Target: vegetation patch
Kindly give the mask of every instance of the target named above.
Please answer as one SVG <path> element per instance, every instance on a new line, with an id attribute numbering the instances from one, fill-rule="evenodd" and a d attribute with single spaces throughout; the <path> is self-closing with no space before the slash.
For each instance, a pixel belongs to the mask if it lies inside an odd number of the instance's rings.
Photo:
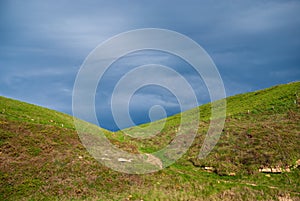
<path id="1" fill-rule="evenodd" d="M 187 153 L 174 164 L 154 173 L 142 175 L 133 175 L 116 172 L 99 163 L 84 148 L 73 125 L 73 118 L 65 114 L 7 98 L 0 97 L 0 200 L 254 200 L 299 200 L 300 194 L 300 170 L 297 162 L 300 158 L 300 124 L 300 83 L 296 82 L 259 91 L 239 95 L 227 98 L 227 116 L 225 126 L 218 143 L 210 154 L 203 160 L 197 158 L 209 125 L 210 119 L 210 103 L 185 112 L 190 115 L 200 109 L 200 118 L 199 127 L 196 138 Z M 130 128 L 117 132 L 104 131 L 109 140 L 121 149 L 133 153 L 152 153 L 162 148 L 174 138 L 180 121 L 180 114 L 167 118 L 164 128 L 152 138 L 146 139 L 133 138 L 126 134 L 129 130 L 133 132 L 135 128 Z M 273 167 L 290 170 L 277 173 L 263 173 L 260 169 Z M 91 124 L 84 123 L 88 128 Z"/>

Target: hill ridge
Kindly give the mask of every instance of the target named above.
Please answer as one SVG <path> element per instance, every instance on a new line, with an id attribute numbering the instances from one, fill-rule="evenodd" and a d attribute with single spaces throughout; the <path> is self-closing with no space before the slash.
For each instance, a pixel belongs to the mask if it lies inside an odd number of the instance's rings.
<path id="1" fill-rule="evenodd" d="M 295 168 L 290 171 L 276 174 L 258 172 L 260 168 L 278 166 L 284 168 L 288 166 L 295 166 L 296 161 L 300 158 L 299 148 L 300 128 L 300 81 L 227 98 L 227 119 L 219 142 L 207 158 L 201 160 L 197 157 L 210 120 L 209 103 L 199 107 L 201 116 L 198 133 L 192 145 L 186 154 L 174 164 L 155 173 L 143 175 L 130 175 L 116 172 L 102 165 L 93 158 L 82 145 L 74 127 L 72 117 L 55 111 L 0 97 L 0 200 L 7 200 L 175 200 L 269 200 L 288 199 L 299 200 L 300 185 L 299 180 L 300 172 L 299 168 Z M 174 135 L 178 125 L 179 115 L 167 118 L 166 125 L 161 132 L 151 139 L 133 139 L 125 135 L 126 129 L 116 132 L 104 131 L 107 137 L 115 146 L 132 153 L 152 153 L 169 143 Z M 213 167 L 211 173 L 205 167 Z"/>

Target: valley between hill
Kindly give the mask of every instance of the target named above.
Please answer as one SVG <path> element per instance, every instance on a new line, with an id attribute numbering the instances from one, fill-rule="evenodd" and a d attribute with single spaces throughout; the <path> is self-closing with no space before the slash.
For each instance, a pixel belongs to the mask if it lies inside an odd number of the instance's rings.
<path id="1" fill-rule="evenodd" d="M 210 154 L 204 159 L 198 159 L 198 155 L 210 122 L 210 103 L 188 111 L 200 110 L 200 122 L 196 138 L 187 153 L 174 164 L 155 173 L 140 175 L 119 173 L 108 168 L 97 161 L 86 151 L 77 134 L 72 117 L 62 113 L 0 96 L 0 200 L 173 200 L 300 200 L 300 142 L 300 81 L 288 84 L 275 86 L 267 89 L 235 96 L 227 98 L 227 115 L 225 125 L 219 141 Z M 148 153 L 153 165 L 161 165 L 159 159 L 151 154 L 168 144 L 174 137 L 180 121 L 180 114 L 167 118 L 165 126 L 155 137 L 147 139 L 135 139 L 125 134 L 137 128 L 130 128 L 116 132 L 112 132 L 102 129 L 111 143 L 124 150 L 133 153 Z M 147 124 L 139 126 L 146 128 Z M 85 126 L 92 126 L 85 122 Z"/>

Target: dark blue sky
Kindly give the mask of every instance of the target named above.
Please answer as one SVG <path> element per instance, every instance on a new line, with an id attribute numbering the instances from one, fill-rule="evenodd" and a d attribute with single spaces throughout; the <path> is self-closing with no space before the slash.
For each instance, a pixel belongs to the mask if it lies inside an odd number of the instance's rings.
<path id="1" fill-rule="evenodd" d="M 186 35 L 201 45 L 213 59 L 221 75 L 228 96 L 264 88 L 274 85 L 299 80 L 300 76 L 300 1 L 280 0 L 269 1 L 265 0 L 240 1 L 236 0 L 220 1 L 205 1 L 197 0 L 191 1 L 157 0 L 147 1 L 143 0 L 121 1 L 31 1 L 1 0 L 0 5 L 0 95 L 9 97 L 40 105 L 67 113 L 72 115 L 72 90 L 76 75 L 87 55 L 100 43 L 113 36 L 122 32 L 140 28 L 158 28 L 169 29 Z M 199 105 L 209 101 L 209 96 L 200 78 L 194 77 L 193 71 L 189 69 L 188 64 L 172 55 L 150 51 L 141 51 L 118 60 L 115 64 L 115 71 L 108 72 L 107 82 L 97 89 L 96 106 L 100 122 L 103 127 L 110 129 L 116 129 L 110 114 L 109 95 L 113 85 L 120 76 L 134 64 L 158 63 L 171 66 L 181 72 L 194 85 L 197 94 Z M 174 97 L 167 90 L 153 86 L 140 89 L 132 99 L 130 107 L 133 120 L 137 123 L 149 121 L 148 110 L 151 106 L 158 104 L 165 106 L 168 115 L 179 112 L 179 108 Z M 117 66 L 127 66 L 120 71 Z"/>

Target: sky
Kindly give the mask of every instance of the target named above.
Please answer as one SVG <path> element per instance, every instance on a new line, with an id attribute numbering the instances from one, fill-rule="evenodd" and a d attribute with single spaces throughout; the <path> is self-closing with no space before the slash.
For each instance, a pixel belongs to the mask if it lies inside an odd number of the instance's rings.
<path id="1" fill-rule="evenodd" d="M 300 0 L 245 0 L 209 1 L 195 0 L 185 1 L 169 0 L 93 1 L 72 1 L 68 0 L 54 1 L 46 0 L 42 1 L 34 0 L 23 1 L 15 0 L 1 0 L 0 5 L 0 95 L 24 101 L 60 111 L 72 115 L 72 93 L 76 76 L 89 53 L 100 44 L 117 34 L 135 29 L 150 28 L 168 29 L 185 35 L 199 44 L 210 56 L 218 69 L 224 84 L 227 96 L 248 92 L 276 85 L 300 80 Z M 110 130 L 115 130 L 119 129 L 115 123 L 111 110 L 111 97 L 114 87 L 124 74 L 139 65 L 143 65 L 152 63 L 169 66 L 181 74 L 191 85 L 197 96 L 198 105 L 209 102 L 209 95 L 205 84 L 188 63 L 174 55 L 168 53 L 151 50 L 141 50 L 127 55 L 117 60 L 106 73 L 103 79 L 99 83 L 95 97 L 95 107 L 100 126 Z M 142 87 L 132 95 L 129 106 L 130 115 L 135 124 L 143 123 L 180 112 L 181 109 L 175 96 L 168 89 L 153 85 Z M 176 79 L 160 72 L 156 78 L 165 79 L 170 79 L 170 83 L 176 84 Z M 142 80 L 146 78 L 147 73 L 136 78 Z M 159 108 L 149 113 L 150 108 Z M 156 105 L 160 105 L 166 110 L 164 111 Z M 128 124 L 121 127 L 128 127 L 133 125 Z M 191 103 L 190 108 L 195 107 Z"/>

